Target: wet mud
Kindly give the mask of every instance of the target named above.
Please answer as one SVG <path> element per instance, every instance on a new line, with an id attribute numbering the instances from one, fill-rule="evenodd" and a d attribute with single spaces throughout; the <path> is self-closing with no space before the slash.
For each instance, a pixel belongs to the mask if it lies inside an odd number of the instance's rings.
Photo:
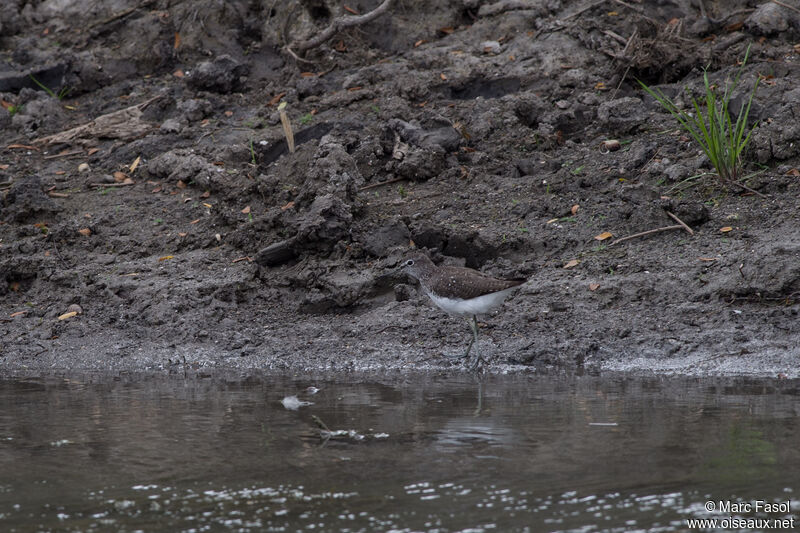
<path id="1" fill-rule="evenodd" d="M 436 309 L 408 278 L 388 275 L 412 245 L 427 250 L 436 261 L 530 280 L 497 314 L 483 319 L 478 347 L 494 372 L 521 372 L 544 367 L 649 371 L 672 373 L 797 376 L 800 332 L 800 171 L 800 14 L 776 3 L 735 1 L 706 14 L 687 1 L 648 3 L 529 1 L 394 2 L 389 12 L 303 52 L 286 48 L 318 34 L 337 18 L 370 12 L 378 1 L 324 2 L 118 0 L 100 3 L 10 1 L 0 14 L 0 367 L 5 369 L 84 369 L 279 368 L 322 371 L 464 368 L 444 355 L 462 352 L 469 338 L 469 325 Z M 745 153 L 746 188 L 720 182 L 706 157 L 663 108 L 640 88 L 637 78 L 685 104 L 702 92 L 704 66 L 719 88 L 743 70 L 731 107 L 742 107 L 757 77 L 761 79 L 752 108 L 753 140 Z M 278 109 L 281 100 L 294 131 L 295 152 L 287 147 Z M 689 226 L 612 243 L 619 238 L 676 224 L 669 212 Z"/>

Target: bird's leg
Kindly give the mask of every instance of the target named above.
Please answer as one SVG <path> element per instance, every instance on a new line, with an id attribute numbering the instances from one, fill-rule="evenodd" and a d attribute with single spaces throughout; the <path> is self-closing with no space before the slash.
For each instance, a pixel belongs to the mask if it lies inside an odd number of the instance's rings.
<path id="1" fill-rule="evenodd" d="M 473 332 L 473 336 L 471 337 L 470 342 L 465 353 L 461 355 L 449 355 L 446 356 L 455 359 L 463 359 L 468 358 L 473 345 L 477 339 L 477 325 L 476 318 L 477 317 L 473 316 L 473 320 L 467 319 Z M 474 325 L 472 324 L 475 320 Z"/>
<path id="2" fill-rule="evenodd" d="M 473 332 L 473 338 L 465 355 L 466 358 L 469 353 L 469 349 L 477 340 L 478 335 L 478 331 L 477 316 L 473 315 L 472 321 L 470 323 L 471 328 Z M 472 359 L 469 365 L 469 369 L 473 370 L 477 369 L 478 365 L 484 361 L 481 355 L 476 351 L 476 355 Z"/>

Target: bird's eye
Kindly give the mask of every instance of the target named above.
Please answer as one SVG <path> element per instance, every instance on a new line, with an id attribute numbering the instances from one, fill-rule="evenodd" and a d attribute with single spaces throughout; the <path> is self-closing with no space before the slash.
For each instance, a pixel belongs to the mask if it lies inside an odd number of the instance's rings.
<path id="1" fill-rule="evenodd" d="M 414 261 L 411 259 L 410 259 L 406 261 L 406 266 L 412 266 L 414 265 Z"/>

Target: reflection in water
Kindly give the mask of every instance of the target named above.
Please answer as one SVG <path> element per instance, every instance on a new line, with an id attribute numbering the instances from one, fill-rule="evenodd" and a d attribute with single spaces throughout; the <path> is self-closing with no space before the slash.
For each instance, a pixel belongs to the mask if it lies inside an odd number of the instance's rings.
<path id="1" fill-rule="evenodd" d="M 164 376 L 87 377 L 0 380 L 0 523 L 3 531 L 206 531 L 368 531 L 385 530 L 414 531 L 685 531 L 687 518 L 731 516 L 705 510 L 706 501 L 791 501 L 800 469 L 797 381 L 641 379 L 550 376 L 487 377 L 479 384 L 474 378 L 402 375 L 334 381 L 286 376 L 215 377 L 182 379 Z M 794 517 L 795 507 L 787 513 L 742 515 L 776 518 Z"/>

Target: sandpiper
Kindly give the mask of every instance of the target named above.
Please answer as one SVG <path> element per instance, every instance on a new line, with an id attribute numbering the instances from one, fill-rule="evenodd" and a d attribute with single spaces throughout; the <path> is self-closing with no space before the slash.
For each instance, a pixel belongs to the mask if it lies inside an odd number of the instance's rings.
<path id="1" fill-rule="evenodd" d="M 437 306 L 451 314 L 466 317 L 470 324 L 473 335 L 463 358 L 467 358 L 477 339 L 478 333 L 477 315 L 486 314 L 500 305 L 509 294 L 528 280 L 524 279 L 498 279 L 469 268 L 449 266 L 437 266 L 424 254 L 418 251 L 408 255 L 399 268 L 419 281 L 424 291 Z M 479 354 L 470 362 L 469 366 L 472 370 L 483 360 Z"/>

